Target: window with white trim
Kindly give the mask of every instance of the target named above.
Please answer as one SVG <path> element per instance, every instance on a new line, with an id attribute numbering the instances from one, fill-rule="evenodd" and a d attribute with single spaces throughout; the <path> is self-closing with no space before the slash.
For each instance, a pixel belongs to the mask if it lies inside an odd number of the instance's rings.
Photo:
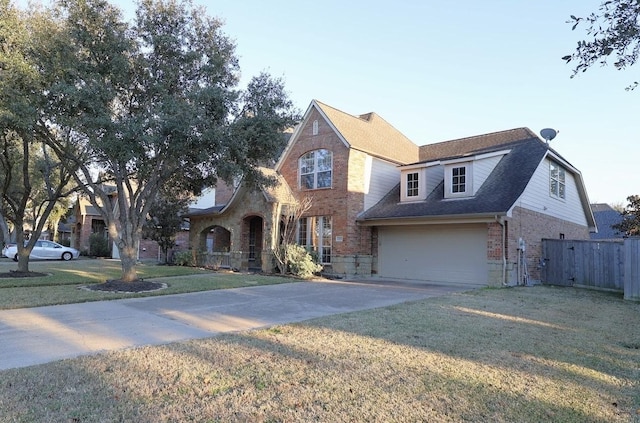
<path id="1" fill-rule="evenodd" d="M 318 135 L 319 129 L 319 127 L 318 120 L 314 120 L 312 124 L 312 135 Z"/>
<path id="2" fill-rule="evenodd" d="M 301 189 L 309 189 L 330 188 L 332 185 L 332 152 L 324 149 L 319 149 L 307 153 L 300 157 L 299 162 L 299 181 Z"/>
<path id="3" fill-rule="evenodd" d="M 461 167 L 456 167 L 452 168 L 451 189 L 451 193 L 465 193 L 467 189 L 466 168 L 465 166 Z"/>
<path id="4" fill-rule="evenodd" d="M 307 250 L 316 254 L 321 263 L 326 264 L 331 263 L 332 241 L 332 220 L 331 216 L 312 216 L 301 218 L 298 223 L 298 244 L 304 246 Z"/>
<path id="5" fill-rule="evenodd" d="M 459 163 L 445 164 L 445 179 L 444 184 L 445 186 L 444 197 L 448 199 L 451 198 L 464 198 L 474 196 L 473 183 L 473 162 L 459 162 Z"/>
<path id="6" fill-rule="evenodd" d="M 554 162 L 550 162 L 550 196 L 560 199 L 565 199 L 566 193 L 566 174 L 565 170 L 561 166 Z"/>
<path id="7" fill-rule="evenodd" d="M 417 197 L 419 194 L 419 173 L 417 172 L 407 173 L 407 180 L 406 197 Z"/>

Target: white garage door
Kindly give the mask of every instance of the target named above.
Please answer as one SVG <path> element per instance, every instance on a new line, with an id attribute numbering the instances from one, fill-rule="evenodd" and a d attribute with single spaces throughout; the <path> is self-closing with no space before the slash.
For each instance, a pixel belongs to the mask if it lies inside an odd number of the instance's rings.
<path id="1" fill-rule="evenodd" d="M 450 227 L 444 226 L 412 226 L 378 227 L 378 270 L 381 277 L 439 282 L 468 283 L 482 285 L 488 284 L 487 243 L 487 228 L 485 224 Z"/>

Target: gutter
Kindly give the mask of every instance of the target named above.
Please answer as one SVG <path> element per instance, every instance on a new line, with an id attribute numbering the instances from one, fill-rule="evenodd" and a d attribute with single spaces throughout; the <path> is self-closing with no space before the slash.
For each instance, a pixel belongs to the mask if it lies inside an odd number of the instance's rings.
<path id="1" fill-rule="evenodd" d="M 357 223 L 362 226 L 391 226 L 414 225 L 445 224 L 472 223 L 489 223 L 495 221 L 499 215 L 495 213 L 471 214 L 435 215 L 431 216 L 411 216 L 393 217 L 366 219 L 361 218 L 357 219 Z"/>
<path id="2" fill-rule="evenodd" d="M 507 287 L 506 274 L 507 261 L 506 256 L 506 250 L 505 246 L 506 242 L 506 228 L 504 218 L 504 216 L 500 216 L 496 215 L 495 218 L 496 222 L 500 224 L 502 232 L 502 244 L 501 248 L 502 254 L 502 285 Z"/>

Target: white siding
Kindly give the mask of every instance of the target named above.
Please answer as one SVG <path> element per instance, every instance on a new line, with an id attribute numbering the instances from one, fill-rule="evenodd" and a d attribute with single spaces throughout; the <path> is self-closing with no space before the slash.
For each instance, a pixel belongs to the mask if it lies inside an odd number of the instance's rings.
<path id="1" fill-rule="evenodd" d="M 396 165 L 367 155 L 367 161 L 365 165 L 365 187 L 364 210 L 368 209 L 377 203 L 394 187 L 400 182 L 400 170 Z"/>
<path id="2" fill-rule="evenodd" d="M 550 176 L 549 171 L 550 161 L 546 157 L 539 165 L 523 193 L 515 205 L 577 224 L 587 226 L 587 221 L 573 174 L 565 168 L 566 174 L 565 187 L 566 191 L 565 199 L 558 199 L 550 195 Z"/>
<path id="3" fill-rule="evenodd" d="M 215 188 L 208 188 L 202 191 L 201 196 L 196 198 L 190 206 L 191 208 L 198 209 L 203 209 L 215 206 L 215 192 L 216 194 Z"/>
<path id="4" fill-rule="evenodd" d="M 482 185 L 486 180 L 499 162 L 503 158 L 502 154 L 501 156 L 494 156 L 486 158 L 479 159 L 473 162 L 473 195 L 475 195 Z"/>
<path id="5" fill-rule="evenodd" d="M 426 192 L 427 197 L 444 179 L 444 165 L 438 165 L 436 166 L 432 166 L 427 168 L 426 183 L 427 181 Z"/>

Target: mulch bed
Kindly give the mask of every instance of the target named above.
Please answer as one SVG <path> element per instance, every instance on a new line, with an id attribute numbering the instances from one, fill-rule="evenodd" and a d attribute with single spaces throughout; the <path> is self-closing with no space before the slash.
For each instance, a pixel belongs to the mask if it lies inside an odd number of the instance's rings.
<path id="1" fill-rule="evenodd" d="M 86 286 L 86 289 L 97 291 L 119 292 L 134 293 L 147 292 L 162 289 L 167 287 L 167 284 L 150 281 L 146 281 L 142 279 L 132 282 L 125 282 L 121 280 L 109 280 L 103 283 Z"/>
<path id="2" fill-rule="evenodd" d="M 0 274 L 0 278 L 19 278 L 38 277 L 47 276 L 47 274 L 46 273 L 34 272 L 22 272 L 10 270 L 9 272 L 1 273 Z"/>

